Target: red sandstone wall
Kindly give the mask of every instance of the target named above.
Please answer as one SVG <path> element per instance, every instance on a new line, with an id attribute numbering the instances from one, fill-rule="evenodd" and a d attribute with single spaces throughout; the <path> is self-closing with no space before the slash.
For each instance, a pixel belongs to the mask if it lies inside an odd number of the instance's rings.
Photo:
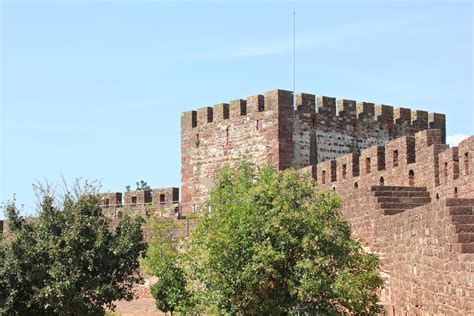
<path id="1" fill-rule="evenodd" d="M 354 190 L 343 193 L 344 199 L 343 215 L 351 222 L 354 236 L 361 238 L 368 250 L 379 255 L 383 264 L 382 272 L 385 282 L 385 287 L 381 294 L 381 301 L 389 314 L 402 315 L 436 314 L 451 315 L 466 315 L 474 310 L 474 259 L 472 239 L 472 225 L 468 226 L 457 225 L 460 221 L 473 223 L 474 216 L 460 215 L 454 214 L 471 214 L 474 209 L 474 199 L 444 199 L 436 200 L 429 204 L 394 215 L 383 215 L 377 207 L 376 202 L 371 192 L 366 190 Z M 463 233 L 463 229 L 467 229 L 470 233 Z"/>
<path id="2" fill-rule="evenodd" d="M 381 257 L 383 265 L 382 274 L 385 280 L 385 287 L 380 296 L 388 314 L 405 315 L 434 314 L 463 315 L 472 314 L 474 307 L 474 136 L 462 141 L 458 147 L 448 148 L 443 143 L 442 132 L 437 130 L 425 130 L 414 135 L 400 138 L 389 142 L 384 146 L 371 147 L 361 151 L 360 158 L 350 154 L 301 169 L 316 178 L 322 188 L 333 188 L 343 196 L 343 216 L 351 222 L 354 236 L 361 239 L 368 251 L 375 252 Z M 381 190 L 387 191 L 388 200 L 394 197 L 396 212 L 389 216 L 391 203 L 381 203 L 375 192 Z M 419 192 L 425 192 L 429 197 L 417 198 Z M 410 177 L 411 170 L 414 176 Z"/>
<path id="3" fill-rule="evenodd" d="M 207 179 L 215 180 L 216 173 L 224 164 L 233 163 L 239 158 L 244 158 L 259 165 L 270 162 L 281 168 L 294 167 L 298 168 L 306 166 L 313 162 L 333 159 L 346 153 L 358 153 L 361 149 L 377 144 L 381 145 L 394 138 L 429 128 L 440 128 L 442 132 L 441 137 L 445 137 L 445 118 L 442 114 L 413 111 L 404 108 L 394 109 L 390 106 L 384 105 L 375 106 L 371 103 L 348 100 L 336 100 L 330 97 L 317 97 L 304 93 L 296 95 L 296 112 L 293 106 L 293 95 L 291 91 L 275 90 L 268 93 L 230 102 L 183 113 L 181 117 L 182 187 L 182 201 L 186 213 L 190 212 L 192 203 L 201 204 L 206 201 L 208 189 L 205 184 Z"/>
<path id="4" fill-rule="evenodd" d="M 320 162 L 338 157 L 347 153 L 356 153 L 362 149 L 375 145 L 382 145 L 391 140 L 406 135 L 412 135 L 416 132 L 435 127 L 443 130 L 441 137 L 445 138 L 445 119 L 444 115 L 417 110 L 412 112 L 410 109 L 402 108 L 395 109 L 387 105 L 375 105 L 371 103 L 343 99 L 336 102 L 336 98 L 326 97 L 316 97 L 310 94 L 303 93 L 297 95 L 296 101 L 297 109 L 294 121 L 294 134 L 295 158 L 292 164 L 293 167 L 300 168 L 311 164 L 311 151 L 315 150 L 317 154 L 317 161 Z"/>
<path id="5" fill-rule="evenodd" d="M 115 225 L 120 219 L 124 213 L 133 214 L 145 215 L 145 213 L 153 213 L 157 216 L 178 217 L 181 211 L 181 205 L 179 201 L 179 188 L 172 188 L 157 188 L 149 191 L 141 190 L 129 191 L 124 193 L 124 200 L 122 204 L 122 193 L 118 192 L 106 193 L 101 194 L 101 206 L 105 214 L 114 221 L 112 226 L 115 227 Z"/>
<path id="6" fill-rule="evenodd" d="M 230 163 L 235 163 L 236 159 L 244 158 L 257 164 L 272 163 L 281 168 L 290 167 L 293 159 L 292 123 L 290 124 L 293 116 L 292 93 L 288 91 L 275 90 L 262 95 L 253 96 L 243 100 L 232 101 L 228 104 L 218 104 L 212 108 L 208 107 L 189 112 L 182 113 L 181 118 L 182 182 L 182 199 L 184 213 L 189 213 L 191 209 L 190 204 L 192 202 L 198 205 L 206 201 L 208 189 L 205 184 L 207 179 L 215 179 L 218 170 L 224 165 Z"/>
<path id="7" fill-rule="evenodd" d="M 463 141 L 456 147 L 450 148 L 443 143 L 441 130 L 428 129 L 417 133 L 413 136 L 406 136 L 390 141 L 384 146 L 374 146 L 361 150 L 360 155 L 347 154 L 339 157 L 334 160 L 328 160 L 313 166 L 309 166 L 301 169 L 315 174 L 318 181 L 321 185 L 343 191 L 354 186 L 356 182 L 359 188 L 367 189 L 374 185 L 380 185 L 382 180 L 384 185 L 421 186 L 426 187 L 432 194 L 432 198 L 437 197 L 472 197 L 474 190 L 472 175 L 474 167 L 474 135 Z M 398 159 L 395 164 L 393 155 L 396 150 Z M 326 179 L 323 179 L 323 174 L 326 174 Z M 345 177 L 342 175 L 345 168 Z"/>

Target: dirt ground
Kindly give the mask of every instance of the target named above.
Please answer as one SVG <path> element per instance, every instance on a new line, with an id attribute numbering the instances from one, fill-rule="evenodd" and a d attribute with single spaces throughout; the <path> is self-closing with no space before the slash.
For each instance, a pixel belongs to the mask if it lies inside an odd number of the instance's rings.
<path id="1" fill-rule="evenodd" d="M 170 315 L 170 313 L 163 313 L 156 309 L 154 299 L 152 298 L 139 298 L 128 302 L 126 301 L 120 301 L 116 303 L 117 305 L 115 312 L 119 313 L 122 316 L 135 316 L 139 315 L 152 316 L 159 316 Z"/>

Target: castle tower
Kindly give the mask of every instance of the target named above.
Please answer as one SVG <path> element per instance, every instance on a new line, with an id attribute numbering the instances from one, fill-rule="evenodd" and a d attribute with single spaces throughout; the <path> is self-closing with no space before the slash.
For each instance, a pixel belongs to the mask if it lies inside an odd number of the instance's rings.
<path id="1" fill-rule="evenodd" d="M 404 108 L 396 108 L 386 105 L 377 105 L 367 102 L 359 102 L 344 99 L 340 100 L 330 97 L 301 93 L 296 96 L 296 110 L 293 106 L 293 92 L 283 90 L 274 90 L 267 93 L 216 105 L 182 113 L 181 118 L 182 191 L 183 214 L 189 214 L 193 208 L 206 202 L 208 193 L 207 179 L 215 180 L 218 171 L 223 165 L 234 163 L 237 159 L 242 158 L 260 165 L 270 163 L 281 169 L 292 167 L 300 168 L 335 158 L 348 153 L 359 155 L 360 150 L 375 145 L 383 145 L 390 140 L 430 128 L 440 129 L 445 143 L 445 115 Z"/>

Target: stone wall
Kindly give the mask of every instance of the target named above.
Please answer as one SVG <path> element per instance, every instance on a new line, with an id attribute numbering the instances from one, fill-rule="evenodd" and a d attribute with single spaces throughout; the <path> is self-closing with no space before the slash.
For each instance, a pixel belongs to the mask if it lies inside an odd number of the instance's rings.
<path id="1" fill-rule="evenodd" d="M 460 142 L 458 146 L 450 148 L 443 141 L 443 135 L 441 130 L 433 129 L 428 129 L 409 136 L 404 136 L 388 142 L 383 146 L 374 146 L 361 150 L 359 154 L 348 154 L 313 165 L 301 168 L 301 170 L 315 175 L 316 179 L 322 187 L 332 187 L 338 190 L 345 190 L 353 187 L 357 183 L 358 187 L 367 189 L 374 185 L 388 185 L 411 186 L 424 186 L 435 196 L 446 198 L 457 197 L 471 197 L 474 192 L 472 173 L 474 166 L 474 137 L 472 136 Z"/>
<path id="2" fill-rule="evenodd" d="M 116 223 L 125 213 L 130 214 L 137 214 L 142 216 L 153 213 L 154 216 L 163 216 L 179 218 L 181 214 L 181 204 L 179 200 L 179 188 L 172 187 L 170 188 L 158 188 L 150 190 L 140 190 L 128 191 L 123 194 L 120 192 L 101 193 L 101 206 L 104 211 L 104 213 Z"/>
<path id="3" fill-rule="evenodd" d="M 182 200 L 184 204 L 189 203 L 203 204 L 207 199 L 209 184 L 216 179 L 216 173 L 223 165 L 235 163 L 236 159 L 244 158 L 257 164 L 272 163 L 280 169 L 291 167 L 299 168 L 341 156 L 348 153 L 358 154 L 360 150 L 375 145 L 382 145 L 390 140 L 430 128 L 441 128 L 441 137 L 445 140 L 445 117 L 441 114 L 403 108 L 394 109 L 390 106 L 350 100 L 338 100 L 334 98 L 303 93 L 296 95 L 296 110 L 293 106 L 293 92 L 275 89 L 262 95 L 248 97 L 246 100 L 237 100 L 187 112 L 181 113 L 182 188 Z M 189 207 L 184 209 L 185 214 L 191 212 Z"/>
<path id="4" fill-rule="evenodd" d="M 351 224 L 354 237 L 359 238 L 368 250 L 379 255 L 383 263 L 382 274 L 386 285 L 380 296 L 388 314 L 404 315 L 435 314 L 451 314 L 466 315 L 474 311 L 474 136 L 462 141 L 458 147 L 449 148 L 443 142 L 443 133 L 439 130 L 426 130 L 412 135 L 389 141 L 385 146 L 375 146 L 362 150 L 358 158 L 351 154 L 300 169 L 316 179 L 322 189 L 335 189 L 343 198 L 342 214 Z"/>
<path id="5" fill-rule="evenodd" d="M 181 113 L 182 186 L 181 198 L 184 205 L 188 205 L 183 211 L 188 214 L 191 210 L 189 203 L 203 204 L 206 200 L 209 187 L 209 182 L 215 180 L 217 172 L 223 165 L 234 163 L 236 159 L 243 158 L 261 164 L 269 162 L 283 168 L 291 165 L 291 159 L 287 159 L 286 156 L 291 156 L 292 149 L 291 140 L 292 134 L 290 122 L 292 114 L 288 106 L 292 101 L 292 96 L 284 91 L 278 90 L 261 95 L 252 96 L 244 100 L 238 100 L 232 101 L 228 104 L 218 104 L 213 107 L 201 108 L 196 111 Z"/>

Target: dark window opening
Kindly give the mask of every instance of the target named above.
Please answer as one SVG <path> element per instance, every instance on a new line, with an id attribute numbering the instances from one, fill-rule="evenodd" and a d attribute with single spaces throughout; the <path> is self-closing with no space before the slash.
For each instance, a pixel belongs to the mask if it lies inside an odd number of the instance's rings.
<path id="1" fill-rule="evenodd" d="M 382 177 L 380 177 L 379 184 L 380 186 L 384 186 L 384 178 Z"/>
<path id="2" fill-rule="evenodd" d="M 357 190 L 358 186 L 358 182 L 355 182 L 354 184 L 354 188 L 356 188 Z"/>
<path id="3" fill-rule="evenodd" d="M 409 172 L 409 186 L 414 186 L 415 184 L 415 177 L 414 172 L 415 171 L 411 170 Z"/>
<path id="4" fill-rule="evenodd" d="M 456 197 L 458 197 L 458 189 L 456 186 L 454 189 L 454 197 L 458 198 Z"/>
<path id="5" fill-rule="evenodd" d="M 469 156 L 467 151 L 464 155 L 464 163 L 465 175 L 469 175 Z"/>
<path id="6" fill-rule="evenodd" d="M 397 167 L 398 165 L 398 150 L 394 150 L 393 153 L 393 167 Z"/>
<path id="7" fill-rule="evenodd" d="M 110 201 L 109 199 L 105 199 L 104 201 L 104 205 L 106 208 L 109 207 Z"/>
<path id="8" fill-rule="evenodd" d="M 448 176 L 448 162 L 445 162 L 444 165 L 443 175 L 444 175 L 445 182 L 447 182 Z"/>
<path id="9" fill-rule="evenodd" d="M 318 152 L 317 136 L 315 131 L 311 131 L 310 136 L 310 152 L 309 163 L 310 165 L 314 165 L 317 164 L 318 160 L 318 155 L 317 150 Z"/>
<path id="10" fill-rule="evenodd" d="M 368 159 L 367 157 L 365 161 L 366 163 L 366 172 L 367 174 L 371 172 L 371 160 L 369 156 Z"/>
<path id="11" fill-rule="evenodd" d="M 322 184 L 325 184 L 326 182 L 326 170 L 323 170 L 322 173 Z"/>
<path id="12" fill-rule="evenodd" d="M 197 147 L 199 147 L 200 143 L 200 140 L 199 133 L 196 134 L 195 145 Z"/>
<path id="13" fill-rule="evenodd" d="M 345 179 L 347 178 L 347 166 L 348 165 L 344 164 L 342 166 L 342 178 Z"/>
<path id="14" fill-rule="evenodd" d="M 259 120 L 256 120 L 256 129 L 258 132 L 259 128 Z"/>
<path id="15" fill-rule="evenodd" d="M 165 195 L 164 194 L 160 194 L 159 198 L 160 200 L 160 204 L 164 204 L 165 200 Z"/>
<path id="16" fill-rule="evenodd" d="M 132 204 L 137 204 L 137 197 L 135 196 L 134 195 L 131 199 Z"/>

